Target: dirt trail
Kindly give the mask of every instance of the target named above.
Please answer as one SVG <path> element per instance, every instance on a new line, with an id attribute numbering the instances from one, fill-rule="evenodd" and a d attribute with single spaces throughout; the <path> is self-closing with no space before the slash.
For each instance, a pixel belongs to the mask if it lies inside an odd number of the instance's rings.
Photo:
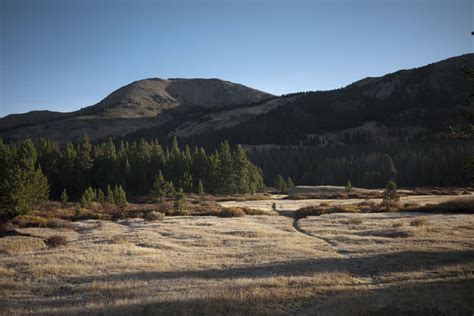
<path id="1" fill-rule="evenodd" d="M 288 212 L 292 212 L 304 207 L 314 205 L 318 205 L 323 202 L 332 205 L 338 205 L 358 203 L 368 200 L 379 204 L 383 199 L 303 199 L 299 200 L 285 199 L 283 195 L 279 195 L 267 200 L 245 201 L 231 201 L 219 202 L 220 205 L 227 207 L 247 207 L 272 212 L 272 205 L 276 204 L 276 211 Z M 400 198 L 400 203 L 416 203 L 422 205 L 439 203 L 457 199 L 462 199 L 470 196 L 473 197 L 474 193 L 467 195 L 421 195 L 405 196 Z"/>
<path id="2" fill-rule="evenodd" d="M 318 239 L 324 242 L 329 246 L 330 246 L 333 251 L 341 255 L 343 254 L 336 249 L 333 248 L 337 246 L 335 242 L 329 239 L 319 236 L 317 236 L 313 234 L 306 231 L 300 227 L 299 222 L 300 218 L 295 218 L 294 216 L 295 212 L 294 211 L 282 210 L 275 210 L 279 215 L 293 219 L 292 226 L 296 232 L 303 234 L 303 235 Z"/>
<path id="3" fill-rule="evenodd" d="M 295 200 L 285 199 L 286 195 L 276 195 L 270 200 L 244 201 L 229 201 L 218 203 L 223 206 L 230 207 L 249 207 L 276 213 L 280 216 L 287 217 L 293 219 L 292 226 L 296 232 L 303 234 L 310 237 L 318 239 L 330 246 L 333 251 L 342 256 L 346 253 L 337 249 L 337 243 L 332 240 L 310 232 L 305 231 L 299 224 L 300 218 L 295 218 L 295 211 L 303 207 L 311 205 L 317 205 L 323 202 L 328 203 L 331 205 L 338 205 L 358 203 L 366 200 L 364 199 L 315 199 Z M 403 197 L 399 200 L 403 203 L 411 202 L 422 205 L 439 203 L 462 198 L 466 198 L 467 195 L 415 195 Z M 368 199 L 376 203 L 380 203 L 382 199 Z M 474 196 L 471 192 L 470 196 Z"/>

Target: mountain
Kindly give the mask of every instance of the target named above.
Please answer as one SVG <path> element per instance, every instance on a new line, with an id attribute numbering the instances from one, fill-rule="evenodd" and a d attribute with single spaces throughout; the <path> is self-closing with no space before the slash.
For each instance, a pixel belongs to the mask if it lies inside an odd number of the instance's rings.
<path id="1" fill-rule="evenodd" d="M 467 54 L 418 68 L 400 71 L 380 77 L 363 79 L 340 89 L 329 91 L 301 93 L 281 97 L 266 103 L 278 103 L 278 106 L 253 116 L 240 124 L 216 130 L 220 126 L 219 122 L 226 119 L 242 109 L 235 109 L 210 115 L 202 122 L 198 120 L 185 120 L 179 125 L 173 127 L 172 133 L 198 143 L 203 140 L 209 143 L 216 143 L 224 139 L 234 143 L 257 145 L 268 144 L 289 145 L 302 144 L 311 145 L 323 143 L 366 143 L 378 142 L 382 143 L 430 137 L 439 138 L 447 137 L 449 126 L 462 124 L 464 120 L 461 113 L 473 85 L 463 76 L 462 67 L 474 67 L 474 54 Z M 215 126 L 214 130 L 202 128 L 205 124 Z M 143 129 L 139 134 L 146 135 Z"/>
<path id="2" fill-rule="evenodd" d="M 279 97 L 241 85 L 217 79 L 147 79 L 134 82 L 115 91 L 95 105 L 71 113 L 39 112 L 8 116 L 0 119 L 0 136 L 13 139 L 49 137 L 61 142 L 78 139 L 85 131 L 92 140 L 104 138 L 108 135 L 133 139 L 141 137 L 150 138 L 168 138 L 175 135 L 192 143 L 210 145 L 227 138 L 230 142 L 259 146 L 265 144 L 280 145 L 346 143 L 393 142 L 414 139 L 446 137 L 449 126 L 462 123 L 460 112 L 471 87 L 469 82 L 462 76 L 462 66 L 474 67 L 474 54 L 466 54 L 418 68 L 398 71 L 381 77 L 369 77 L 337 90 L 290 94 Z"/>
<path id="3" fill-rule="evenodd" d="M 153 78 L 134 82 L 115 91 L 98 103 L 74 112 L 66 113 L 43 111 L 35 111 L 24 114 L 10 115 L 0 119 L 0 132 L 2 137 L 15 139 L 47 137 L 63 142 L 69 140 L 77 140 L 85 131 L 94 140 L 110 135 L 115 136 L 123 135 L 142 128 L 158 126 L 171 119 L 170 114 L 165 114 L 166 110 L 179 108 L 180 114 L 205 109 L 224 109 L 243 104 L 249 105 L 274 97 L 270 94 L 238 84 L 217 79 L 165 79 Z"/>

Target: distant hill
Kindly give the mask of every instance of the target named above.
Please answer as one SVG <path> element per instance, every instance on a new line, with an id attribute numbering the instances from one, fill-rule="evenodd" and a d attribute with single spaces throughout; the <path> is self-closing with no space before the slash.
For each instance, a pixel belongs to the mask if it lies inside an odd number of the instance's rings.
<path id="1" fill-rule="evenodd" d="M 168 109 L 179 108 L 182 113 L 199 109 L 217 108 L 222 109 L 238 104 L 250 104 L 272 98 L 270 94 L 230 82 L 217 79 L 162 79 L 155 78 L 136 81 L 113 92 L 97 104 L 74 112 L 66 113 L 43 111 L 35 111 L 23 114 L 10 115 L 0 119 L 0 132 L 2 137 L 17 139 L 48 137 L 63 142 L 69 140 L 77 140 L 85 131 L 93 140 L 110 135 L 115 136 L 123 135 L 142 128 L 157 126 L 170 119 L 169 115 L 161 115 L 163 111 Z"/>
<path id="2" fill-rule="evenodd" d="M 402 140 L 427 137 L 435 138 L 446 137 L 449 125 L 456 125 L 462 120 L 460 112 L 470 88 L 469 82 L 463 78 L 461 68 L 465 66 L 474 67 L 474 54 L 467 54 L 410 70 L 402 70 L 378 78 L 366 78 L 341 89 L 321 92 L 297 93 L 279 97 L 241 85 L 217 79 L 147 79 L 134 82 L 115 91 L 95 105 L 70 113 L 62 113 L 42 111 L 8 116 L 0 119 L 0 136 L 13 139 L 49 137 L 61 142 L 78 139 L 85 131 L 93 141 L 107 136 L 124 137 L 130 139 L 178 136 L 182 139 L 198 144 L 211 145 L 227 138 L 230 142 L 256 146 L 283 145 L 315 145 L 331 143 L 343 143 L 394 142 Z"/>

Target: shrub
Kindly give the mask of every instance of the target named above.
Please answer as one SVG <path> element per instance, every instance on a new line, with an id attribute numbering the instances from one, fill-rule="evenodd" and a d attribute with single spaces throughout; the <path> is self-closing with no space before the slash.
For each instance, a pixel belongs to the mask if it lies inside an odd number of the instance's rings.
<path id="1" fill-rule="evenodd" d="M 303 218 L 309 216 L 318 216 L 329 213 L 329 209 L 319 206 L 313 205 L 315 206 L 307 206 L 299 209 L 295 212 L 294 217 L 297 219 Z"/>
<path id="2" fill-rule="evenodd" d="M 431 204 L 426 205 L 413 210 L 413 211 L 422 212 L 453 213 L 474 214 L 474 198 L 463 198 L 461 199 L 453 200 L 433 205 Z"/>
<path id="3" fill-rule="evenodd" d="M 144 217 L 145 221 L 164 221 L 165 217 L 165 214 L 159 212 L 153 211 L 146 213 Z"/>
<path id="4" fill-rule="evenodd" d="M 372 212 L 376 209 L 376 205 L 375 202 L 367 200 L 358 203 L 357 206 L 359 208 L 360 212 L 367 213 Z"/>
<path id="5" fill-rule="evenodd" d="M 67 245 L 67 241 L 66 237 L 59 235 L 55 235 L 50 237 L 45 240 L 45 244 L 51 248 L 54 248 L 63 246 Z"/>
<path id="6" fill-rule="evenodd" d="M 228 208 L 224 208 L 219 212 L 216 215 L 219 217 L 243 217 L 246 215 L 245 211 L 241 208 L 235 207 L 232 207 Z"/>
<path id="7" fill-rule="evenodd" d="M 385 212 L 396 212 L 400 211 L 401 207 L 400 203 L 398 201 L 390 200 L 383 200 L 378 206 L 378 211 Z"/>
<path id="8" fill-rule="evenodd" d="M 414 226 L 416 227 L 420 226 L 424 226 L 428 224 L 428 222 L 426 218 L 415 218 L 417 219 L 413 219 L 410 223 L 410 226 Z"/>
<path id="9" fill-rule="evenodd" d="M 269 213 L 263 210 L 258 209 L 254 209 L 247 207 L 245 207 L 241 209 L 247 214 L 245 215 L 269 215 Z"/>
<path id="10" fill-rule="evenodd" d="M 56 228 L 75 229 L 76 227 L 76 225 L 66 220 L 54 218 L 55 219 L 49 219 L 46 224 L 47 227 L 50 228 Z"/>
<path id="11" fill-rule="evenodd" d="M 340 205 L 334 205 L 329 208 L 328 213 L 359 213 L 360 211 L 360 209 L 357 204 L 344 204 Z"/>
<path id="12" fill-rule="evenodd" d="M 27 215 L 20 215 L 12 219 L 12 223 L 19 226 L 20 227 L 46 227 L 47 221 L 45 218 L 37 216 Z"/>

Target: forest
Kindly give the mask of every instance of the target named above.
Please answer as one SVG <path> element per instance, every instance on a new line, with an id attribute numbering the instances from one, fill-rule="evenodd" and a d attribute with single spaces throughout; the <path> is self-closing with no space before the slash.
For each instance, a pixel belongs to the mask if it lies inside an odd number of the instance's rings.
<path id="1" fill-rule="evenodd" d="M 287 146 L 271 149 L 258 149 L 250 150 L 249 157 L 256 164 L 262 168 L 266 183 L 272 180 L 275 174 L 280 173 L 286 177 L 291 177 L 296 184 L 315 185 L 342 185 L 350 179 L 354 186 L 366 188 L 379 188 L 384 187 L 387 181 L 386 166 L 386 153 L 390 156 L 397 171 L 396 181 L 400 187 L 447 186 L 464 186 L 469 185 L 472 169 L 468 170 L 465 167 L 465 159 L 474 153 L 474 143 L 450 140 L 442 142 L 412 143 L 386 145 L 378 144 L 329 145 L 325 146 Z"/>
<path id="2" fill-rule="evenodd" d="M 70 198 L 77 200 L 82 197 L 114 189 L 120 196 L 123 190 L 129 196 L 146 196 L 152 193 L 156 196 L 164 192 L 187 192 L 219 194 L 252 193 L 264 191 L 263 175 L 260 168 L 250 162 L 244 149 L 237 145 L 233 151 L 227 142 L 222 142 L 217 149 L 208 154 L 203 148 L 194 147 L 192 151 L 189 146 L 179 147 L 177 139 L 173 140 L 170 147 L 163 148 L 157 140 L 149 141 L 142 140 L 130 143 L 123 141 L 116 145 L 111 138 L 93 145 L 85 134 L 81 142 L 74 144 L 70 142 L 61 147 L 52 140 L 42 139 L 35 143 L 29 140 L 19 143 L 6 143 L 0 141 L 0 209 L 16 208 L 21 211 L 30 209 L 32 205 L 47 198 L 58 199 L 66 194 Z"/>

